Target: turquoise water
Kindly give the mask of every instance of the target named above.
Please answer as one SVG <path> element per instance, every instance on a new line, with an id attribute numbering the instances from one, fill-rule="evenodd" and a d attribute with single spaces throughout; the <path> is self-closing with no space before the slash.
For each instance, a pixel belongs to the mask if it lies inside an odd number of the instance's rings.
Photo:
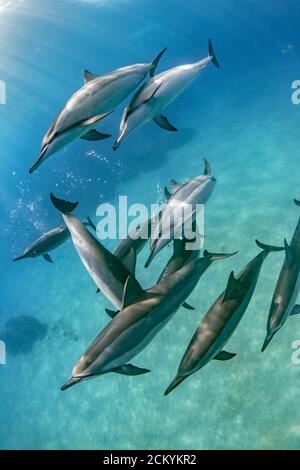
<path id="1" fill-rule="evenodd" d="M 300 319 L 290 318 L 263 355 L 260 351 L 264 339 L 269 305 L 283 258 L 282 254 L 271 254 L 264 265 L 254 297 L 241 323 L 228 344 L 228 350 L 237 353 L 237 358 L 226 363 L 215 361 L 187 380 L 167 398 L 163 394 L 199 321 L 225 286 L 230 270 L 237 272 L 258 252 L 254 238 L 273 244 L 281 244 L 284 237 L 290 238 L 300 214 L 291 199 L 299 196 L 299 107 L 291 103 L 291 83 L 299 78 L 300 7 L 297 1 L 177 0 L 0 0 L 0 77 L 7 85 L 7 104 L 0 106 L 0 223 L 1 231 L 0 258 L 0 336 L 9 320 L 25 315 L 36 318 L 48 331 L 28 352 L 12 354 L 8 343 L 7 364 L 1 367 L 1 401 L 0 447 L 4 449 L 133 449 L 300 449 L 300 418 L 299 403 L 300 367 L 292 364 L 292 342 L 300 338 Z M 93 216 L 100 202 L 116 202 L 118 195 L 128 195 L 130 201 L 149 204 L 161 200 L 163 188 L 172 177 L 180 181 L 202 173 L 204 156 L 209 160 L 218 183 L 205 212 L 205 247 L 212 251 L 240 251 L 236 257 L 214 264 L 200 282 L 189 300 L 196 308 L 195 313 L 181 309 L 161 333 L 133 362 L 152 371 L 137 378 L 108 374 L 61 393 L 60 387 L 68 378 L 74 364 L 107 320 L 104 309 L 109 303 L 100 295 L 96 296 L 94 285 L 69 242 L 53 253 L 54 265 L 38 259 L 12 263 L 13 258 L 45 231 L 61 224 L 62 220 L 49 201 L 50 191 L 80 203 L 77 213 L 82 217 Z M 206 56 L 208 36 L 212 38 L 221 69 L 209 66 L 202 75 L 165 113 L 180 132 L 168 134 L 150 122 L 128 138 L 115 153 L 110 149 L 114 139 L 93 143 L 77 141 L 50 159 L 32 176 L 27 171 L 38 155 L 42 138 L 53 118 L 69 96 L 82 85 L 82 71 L 86 68 L 100 74 L 124 65 L 150 61 L 165 45 L 169 48 L 159 65 L 159 71 Z M 154 282 L 172 251 L 164 250 L 147 271 L 143 267 L 149 248 L 140 255 L 137 274 L 145 288 Z M 116 136 L 123 105 L 101 124 L 100 129 Z"/>

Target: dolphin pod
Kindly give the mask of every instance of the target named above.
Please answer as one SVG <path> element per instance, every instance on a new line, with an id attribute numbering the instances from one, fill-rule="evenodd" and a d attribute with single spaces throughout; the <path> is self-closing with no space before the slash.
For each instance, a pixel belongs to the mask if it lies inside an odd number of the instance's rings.
<path id="1" fill-rule="evenodd" d="M 300 216 L 297 225 L 290 243 L 289 245 L 285 239 L 285 257 L 275 289 L 270 308 L 267 326 L 267 334 L 262 347 L 262 351 L 264 351 L 273 337 L 283 325 L 290 316 L 300 313 L 300 305 L 296 304 L 296 300 L 300 289 Z M 296 205 L 300 207 L 300 201 L 294 200 Z"/>
<path id="2" fill-rule="evenodd" d="M 90 378 L 109 372 L 115 372 L 126 375 L 139 375 L 150 371 L 146 369 L 140 369 L 128 362 L 130 361 L 145 348 L 172 317 L 193 291 L 202 275 L 214 261 L 232 256 L 232 254 L 215 254 L 205 251 L 203 257 L 188 264 L 168 277 L 163 281 L 146 290 L 139 288 L 131 276 L 128 277 L 124 290 L 122 309 L 99 334 L 75 366 L 71 377 L 62 388 L 62 391 L 81 381 Z"/>
<path id="3" fill-rule="evenodd" d="M 104 247 L 97 238 L 95 238 L 78 218 L 70 213 L 77 207 L 78 203 L 72 203 L 58 198 L 51 194 L 51 200 L 53 204 L 62 214 L 65 223 L 70 233 L 75 248 L 82 262 L 98 288 L 111 302 L 116 308 L 120 308 L 122 303 L 124 288 L 126 281 L 132 270 L 128 270 L 119 258 Z M 135 282 L 137 290 L 142 289 L 134 277 L 132 277 L 132 283 Z M 135 265 L 135 254 L 133 248 L 131 250 L 132 260 L 132 264 Z"/>
<path id="4" fill-rule="evenodd" d="M 70 232 L 66 226 L 62 226 L 53 229 L 44 234 L 37 240 L 27 247 L 24 252 L 20 255 L 13 259 L 13 261 L 18 261 L 24 259 L 31 258 L 35 258 L 41 256 L 48 262 L 53 263 L 53 261 L 49 254 L 49 253 L 57 248 L 70 238 Z M 95 230 L 96 228 L 90 218 L 88 216 L 87 222 L 83 222 L 83 224 L 90 227 Z"/>
<path id="5" fill-rule="evenodd" d="M 148 73 L 153 76 L 159 60 L 166 49 L 163 49 L 154 60 L 151 64 L 137 64 L 121 68 L 101 76 L 98 76 L 86 70 L 84 72 L 84 86 L 74 94 L 68 101 L 65 106 L 55 119 L 44 137 L 39 157 L 29 170 L 31 174 L 48 158 L 76 139 L 81 138 L 86 140 L 95 141 L 104 139 L 110 137 L 110 135 L 101 133 L 95 130 L 96 125 L 104 118 L 114 111 L 117 106 L 128 97 L 128 96 L 146 77 Z"/>
<path id="6" fill-rule="evenodd" d="M 114 151 L 118 148 L 122 140 L 131 132 L 137 129 L 147 122 L 153 120 L 157 125 L 166 130 L 171 131 L 177 131 L 176 127 L 173 126 L 165 116 L 161 114 L 163 110 L 188 88 L 194 80 L 196 80 L 205 67 L 211 62 L 219 69 L 219 64 L 213 50 L 211 41 L 209 39 L 208 56 L 195 63 L 176 67 L 161 73 L 148 81 L 137 91 L 124 111 L 120 125 L 119 135 L 113 147 Z"/>
<path id="7" fill-rule="evenodd" d="M 152 231 L 151 244 L 151 251 L 148 259 L 144 267 L 148 267 L 158 252 L 168 245 L 171 240 L 181 235 L 180 229 L 196 217 L 198 206 L 207 202 L 213 191 L 216 183 L 216 179 L 212 174 L 209 162 L 205 159 L 204 175 L 198 176 L 182 184 L 172 180 L 171 181 L 173 191 L 173 195 L 165 188 L 165 192 L 168 200 L 156 219 L 155 227 Z"/>
<path id="8" fill-rule="evenodd" d="M 87 379 L 111 372 L 127 375 L 140 375 L 151 371 L 133 365 L 130 361 L 142 351 L 171 319 L 181 306 L 191 310 L 196 310 L 186 302 L 213 261 L 229 257 L 236 253 L 225 254 L 209 253 L 206 249 L 200 257 L 200 246 L 188 250 L 187 243 L 199 239 L 196 219 L 198 205 L 207 203 L 216 185 L 216 179 L 212 174 L 209 162 L 205 159 L 204 174 L 181 183 L 171 179 L 172 192 L 165 188 L 166 204 L 157 216 L 148 220 L 122 240 L 112 253 L 88 230 L 87 226 L 96 229 L 90 219 L 82 223 L 73 213 L 78 204 L 58 198 L 51 194 L 52 203 L 62 214 L 65 226 L 55 228 L 46 233 L 28 247 L 14 261 L 41 256 L 48 262 L 53 262 L 49 253 L 71 237 L 75 250 L 98 288 L 114 306 L 116 310 L 105 309 L 111 319 L 74 366 L 71 377 L 60 389 L 64 390 Z M 165 71 L 155 76 L 156 67 L 166 48 L 162 50 L 152 62 L 127 66 L 100 76 L 84 70 L 84 85 L 71 97 L 52 123 L 43 139 L 39 156 L 29 171 L 33 173 L 45 160 L 78 138 L 91 142 L 107 139 L 110 135 L 96 130 L 98 123 L 112 112 L 134 91 L 134 95 L 125 108 L 122 117 L 117 138 L 113 146 L 114 151 L 129 134 L 151 120 L 163 129 L 173 132 L 178 130 L 163 114 L 165 108 L 184 92 L 207 66 L 210 62 L 219 69 L 219 64 L 209 39 L 207 56 L 195 63 L 183 65 Z M 180 363 L 175 377 L 165 391 L 166 396 L 188 377 L 207 365 L 213 359 L 227 361 L 237 354 L 226 352 L 224 348 L 247 310 L 256 288 L 262 266 L 268 254 L 274 251 L 285 251 L 285 259 L 275 289 L 269 313 L 266 336 L 262 348 L 263 352 L 289 316 L 300 313 L 297 297 L 300 289 L 300 217 L 290 244 L 284 239 L 284 247 L 275 247 L 256 242 L 262 251 L 236 276 L 231 272 L 225 289 L 209 309 L 197 329 Z M 164 267 L 157 281 L 152 287 L 144 289 L 135 277 L 137 254 L 141 252 L 147 240 L 151 228 L 150 254 L 145 264 L 147 269 L 160 251 L 173 242 L 173 254 Z M 194 239 L 187 238 L 185 231 L 187 223 L 193 227 Z M 183 211 L 186 206 L 192 209 L 188 212 Z M 295 200 L 296 205 L 300 206 L 300 201 Z"/>
<path id="9" fill-rule="evenodd" d="M 166 390 L 165 395 L 169 394 L 176 387 L 185 379 L 199 370 L 206 365 L 213 359 L 225 361 L 233 358 L 236 354 L 222 350 L 230 338 L 247 309 L 253 295 L 263 263 L 267 256 L 272 251 L 280 251 L 285 248 L 265 245 L 257 241 L 258 246 L 263 249 L 255 258 L 251 260 L 241 272 L 235 277 L 233 272 L 230 274 L 226 288 L 210 308 L 197 329 L 180 363 L 177 374 Z"/>

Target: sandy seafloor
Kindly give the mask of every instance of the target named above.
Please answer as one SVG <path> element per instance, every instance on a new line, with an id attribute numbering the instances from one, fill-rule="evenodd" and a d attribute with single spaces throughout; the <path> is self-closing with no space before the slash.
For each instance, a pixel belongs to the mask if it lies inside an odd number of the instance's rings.
<path id="1" fill-rule="evenodd" d="M 290 318 L 264 353 L 260 352 L 265 334 L 269 305 L 283 259 L 282 253 L 271 254 L 265 263 L 252 302 L 226 349 L 238 356 L 229 362 L 215 361 L 187 380 L 166 398 L 163 393 L 176 371 L 180 359 L 197 325 L 209 307 L 224 288 L 231 270 L 238 272 L 258 251 L 253 239 L 272 244 L 282 244 L 284 237 L 290 239 L 300 213 L 291 200 L 299 196 L 299 129 L 300 107 L 291 104 L 291 82 L 299 78 L 299 6 L 294 2 L 227 1 L 195 2 L 140 0 L 102 2 L 26 0 L 22 2 L 0 2 L 0 44 L 6 51 L 1 53 L 0 72 L 7 83 L 7 104 L 0 107 L 1 132 L 0 139 L 0 219 L 2 239 L 0 250 L 0 333 L 9 319 L 23 315 L 32 316 L 48 326 L 48 334 L 27 354 L 7 355 L 7 365 L 0 366 L 1 388 L 0 449 L 300 449 L 300 418 L 299 403 L 300 367 L 292 364 L 292 342 L 300 337 L 300 318 Z M 214 264 L 203 277 L 189 300 L 197 309 L 193 312 L 182 309 L 144 351 L 131 362 L 152 372 L 138 378 L 109 374 L 61 392 L 60 387 L 68 378 L 74 364 L 107 320 L 104 310 L 110 303 L 95 292 L 95 287 L 76 254 L 70 241 L 53 253 L 54 265 L 39 259 L 13 263 L 11 259 L 45 230 L 60 224 L 62 219 L 49 202 L 49 192 L 81 202 L 77 212 L 82 218 L 89 214 L 96 220 L 95 211 L 100 202 L 115 202 L 119 195 L 128 195 L 130 201 L 149 204 L 161 200 L 163 188 L 172 177 L 180 181 L 202 173 L 204 156 L 209 160 L 218 183 L 205 211 L 205 247 L 211 251 L 240 251 L 235 257 Z M 111 150 L 112 140 L 97 143 L 77 142 L 50 159 L 31 177 L 27 170 L 38 153 L 41 139 L 55 113 L 73 91 L 81 85 L 81 70 L 87 67 L 99 73 L 130 63 L 150 60 L 164 45 L 170 47 L 158 70 L 195 60 L 206 54 L 206 41 L 211 34 L 221 68 L 208 67 L 200 78 L 165 113 L 181 132 L 168 134 L 151 123 L 131 135 L 114 154 Z M 146 272 L 143 267 L 148 251 L 148 246 L 139 257 L 137 275 L 144 287 L 152 285 L 171 252 L 171 247 L 163 251 Z M 101 123 L 101 130 L 116 133 L 122 107 L 114 115 Z"/>

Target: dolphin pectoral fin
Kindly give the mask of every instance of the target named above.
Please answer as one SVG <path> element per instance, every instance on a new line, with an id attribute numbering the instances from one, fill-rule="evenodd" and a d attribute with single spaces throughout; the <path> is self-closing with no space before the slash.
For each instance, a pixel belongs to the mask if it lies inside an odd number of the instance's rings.
<path id="1" fill-rule="evenodd" d="M 121 260 L 123 264 L 133 276 L 135 275 L 136 265 L 136 252 L 134 248 L 132 247 L 129 251 Z"/>
<path id="2" fill-rule="evenodd" d="M 101 115 L 95 116 L 91 118 L 84 120 L 79 123 L 77 127 L 84 127 L 91 126 L 95 124 L 99 121 L 103 119 L 107 116 L 111 114 L 114 111 L 110 111 L 110 112 L 105 113 Z"/>
<path id="3" fill-rule="evenodd" d="M 207 159 L 204 159 L 204 166 L 205 164 L 204 171 L 204 175 L 211 176 L 212 174 L 210 164 Z"/>
<path id="4" fill-rule="evenodd" d="M 53 263 L 53 261 L 49 254 L 47 253 L 43 255 L 43 257 L 47 262 L 52 263 Z"/>
<path id="5" fill-rule="evenodd" d="M 83 74 L 84 76 L 84 83 L 86 84 L 98 78 L 99 78 L 99 76 L 90 72 L 89 70 L 84 70 Z"/>
<path id="6" fill-rule="evenodd" d="M 112 136 L 110 135 L 112 134 L 101 133 L 98 131 L 94 129 L 91 130 L 82 136 L 81 137 L 82 140 L 93 141 L 97 141 L 106 139 Z"/>
<path id="7" fill-rule="evenodd" d="M 225 259 L 229 257 L 233 256 L 238 253 L 238 251 L 231 253 L 215 253 L 209 252 L 206 250 L 204 250 L 203 255 L 204 257 L 208 258 L 212 261 L 218 260 Z"/>
<path id="8" fill-rule="evenodd" d="M 222 304 L 227 301 L 234 298 L 234 292 L 238 283 L 238 280 L 235 278 L 234 273 L 235 272 L 231 271 L 226 288 L 223 296 L 222 303 Z"/>
<path id="9" fill-rule="evenodd" d="M 52 192 L 50 195 L 50 197 L 51 201 L 56 209 L 57 209 L 64 214 L 68 214 L 70 213 L 77 207 L 78 203 L 79 202 L 74 203 L 61 199 L 57 198 Z"/>
<path id="10" fill-rule="evenodd" d="M 150 372 L 150 370 L 148 369 L 140 368 L 135 366 L 131 364 L 125 364 L 119 368 L 112 371 L 123 375 L 131 375 L 133 376 L 145 374 Z"/>
<path id="11" fill-rule="evenodd" d="M 110 318 L 114 318 L 119 312 L 119 310 L 117 311 L 112 310 L 107 308 L 105 308 L 105 311 Z"/>
<path id="12" fill-rule="evenodd" d="M 183 307 L 188 310 L 193 310 L 191 311 L 195 310 L 195 308 L 186 302 L 185 301 L 182 305 L 182 307 Z"/>
<path id="13" fill-rule="evenodd" d="M 153 120 L 158 126 L 168 131 L 172 131 L 175 132 L 179 130 L 172 125 L 170 123 L 166 117 L 162 115 L 158 115 L 160 116 L 156 116 Z"/>
<path id="14" fill-rule="evenodd" d="M 300 305 L 295 305 L 292 310 L 290 314 L 290 316 L 292 316 L 300 313 Z"/>
<path id="15" fill-rule="evenodd" d="M 300 206 L 300 200 L 294 199 L 294 203 L 298 206 Z"/>
<path id="16" fill-rule="evenodd" d="M 164 189 L 164 194 L 167 201 L 172 197 L 172 195 L 166 186 Z"/>
<path id="17" fill-rule="evenodd" d="M 229 360 L 236 356 L 236 354 L 234 353 L 230 353 L 226 351 L 222 350 L 224 351 L 219 352 L 214 358 L 215 360 L 219 360 L 224 361 Z"/>
<path id="18" fill-rule="evenodd" d="M 153 77 L 155 73 L 156 69 L 157 66 L 159 61 L 164 53 L 167 49 L 168 48 L 164 48 L 156 57 L 152 62 L 149 72 L 150 77 Z"/>
<path id="19" fill-rule="evenodd" d="M 122 305 L 122 310 L 130 305 L 135 302 L 138 297 L 144 293 L 144 291 L 140 285 L 137 281 L 134 276 L 130 275 L 127 279 L 125 285 L 123 294 Z"/>
<path id="20" fill-rule="evenodd" d="M 218 68 L 220 68 L 220 66 L 214 52 L 211 39 L 209 39 L 208 46 L 208 53 L 212 58 L 211 60 L 214 65 Z"/>

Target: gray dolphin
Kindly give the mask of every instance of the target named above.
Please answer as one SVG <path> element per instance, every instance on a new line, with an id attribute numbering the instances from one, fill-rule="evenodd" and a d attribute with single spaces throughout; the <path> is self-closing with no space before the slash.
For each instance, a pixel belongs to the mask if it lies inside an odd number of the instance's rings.
<path id="1" fill-rule="evenodd" d="M 197 206 L 206 203 L 211 195 L 216 184 L 216 178 L 212 175 L 210 165 L 208 161 L 204 159 L 205 164 L 204 175 L 198 176 L 182 184 L 175 181 L 171 180 L 173 191 L 172 195 L 165 190 L 168 199 L 167 204 L 163 207 L 160 213 L 151 235 L 151 253 L 144 267 L 148 267 L 158 252 L 168 245 L 171 240 L 180 236 L 180 230 L 197 215 Z"/>
<path id="2" fill-rule="evenodd" d="M 263 262 L 271 251 L 279 251 L 285 249 L 262 244 L 258 241 L 255 241 L 262 250 L 255 258 L 251 260 L 241 272 L 235 277 L 233 272 L 230 274 L 225 291 L 221 294 L 208 311 L 197 329 L 189 345 L 184 354 L 179 366 L 176 376 L 165 391 L 165 395 L 169 394 L 176 387 L 185 379 L 196 372 L 209 363 L 212 359 L 223 360 L 229 360 L 237 354 L 230 353 L 222 350 L 230 338 L 248 307 L 256 286 Z"/>
<path id="3" fill-rule="evenodd" d="M 149 238 L 149 234 L 151 227 L 152 219 L 150 218 L 135 229 L 119 242 L 113 253 L 120 259 L 125 266 L 127 266 L 130 271 L 135 271 L 135 266 L 132 266 L 131 259 L 132 247 L 134 250 L 137 256 L 140 252 L 144 246 L 147 242 Z"/>
<path id="4" fill-rule="evenodd" d="M 285 258 L 275 289 L 269 312 L 267 327 L 267 334 L 262 349 L 263 352 L 275 334 L 283 325 L 289 316 L 300 313 L 300 305 L 295 304 L 300 290 L 300 217 L 289 246 L 285 239 Z M 300 205 L 300 201 L 294 200 L 295 204 L 299 206 Z"/>
<path id="5" fill-rule="evenodd" d="M 23 254 L 13 259 L 13 261 L 18 261 L 24 259 L 31 258 L 35 258 L 41 256 L 48 262 L 53 263 L 53 261 L 49 254 L 52 251 L 61 245 L 70 238 L 70 232 L 66 226 L 62 226 L 53 229 L 44 234 L 38 239 L 29 246 L 24 250 Z M 89 217 L 88 217 L 86 222 L 83 223 L 84 225 L 89 226 L 95 230 L 97 230 L 95 226 Z"/>
<path id="6" fill-rule="evenodd" d="M 209 47 L 208 56 L 196 63 L 184 65 L 170 69 L 157 75 L 144 84 L 135 94 L 129 104 L 124 111 L 120 125 L 119 135 L 113 147 L 115 151 L 122 141 L 129 133 L 138 128 L 152 119 L 157 125 L 166 130 L 171 131 L 178 131 L 175 127 L 171 125 L 167 118 L 161 114 L 163 110 L 188 88 L 188 87 L 200 74 L 205 67 L 211 62 L 217 67 L 220 67 L 213 50 L 211 40 L 209 40 Z"/>
<path id="7" fill-rule="evenodd" d="M 137 368 L 128 362 L 143 350 L 172 317 L 195 288 L 200 278 L 214 260 L 223 259 L 233 254 L 213 254 L 205 251 L 203 257 L 188 264 L 168 277 L 162 282 L 145 291 L 141 289 L 137 289 L 136 284 L 131 276 L 127 279 L 123 298 L 122 309 L 99 334 L 86 351 L 73 369 L 71 379 L 61 388 L 63 390 L 83 380 L 110 372 L 115 372 L 127 375 L 137 375 L 149 372 L 149 370 Z M 132 299 L 136 300 L 132 304 Z"/>
<path id="8" fill-rule="evenodd" d="M 54 206 L 62 213 L 64 221 L 69 230 L 74 246 L 82 262 L 97 286 L 101 291 L 111 302 L 114 306 L 120 309 L 122 303 L 124 288 L 127 278 L 131 273 L 124 265 L 121 260 L 102 245 L 99 240 L 90 233 L 78 218 L 70 213 L 77 207 L 78 203 L 73 203 L 56 198 L 51 192 L 51 200 Z M 141 290 L 139 283 L 132 276 L 132 283 L 134 282 L 137 290 Z M 133 249 L 131 250 L 132 258 L 132 263 L 135 264 L 135 254 Z"/>
<path id="9" fill-rule="evenodd" d="M 200 255 L 201 250 L 199 245 L 191 249 L 187 249 L 188 244 L 197 243 L 201 236 L 198 229 L 197 224 L 195 219 L 192 224 L 192 229 L 195 234 L 194 238 L 188 239 L 184 237 L 180 239 L 175 239 L 173 242 L 173 253 L 171 257 L 163 269 L 158 279 L 158 283 L 162 281 L 167 277 L 182 268 L 186 264 L 198 258 Z"/>
<path id="10" fill-rule="evenodd" d="M 159 60 L 166 49 L 165 49 L 149 64 L 137 64 L 121 68 L 106 74 L 98 76 L 86 70 L 84 72 L 84 85 L 68 101 L 65 106 L 55 119 L 44 137 L 39 157 L 30 170 L 30 174 L 34 171 L 49 157 L 76 139 L 80 138 L 93 141 L 104 139 L 111 136 L 108 134 L 103 134 L 95 130 L 97 123 L 112 112 L 146 77 L 148 72 L 153 76 Z"/>

